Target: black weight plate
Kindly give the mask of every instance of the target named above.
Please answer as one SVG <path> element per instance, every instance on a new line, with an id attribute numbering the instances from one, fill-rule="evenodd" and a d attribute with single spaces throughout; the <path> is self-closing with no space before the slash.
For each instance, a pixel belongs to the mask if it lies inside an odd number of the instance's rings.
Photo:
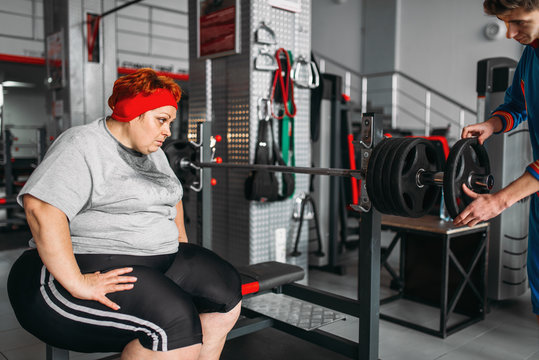
<path id="1" fill-rule="evenodd" d="M 373 148 L 368 164 L 367 168 L 366 181 L 366 190 L 372 205 L 374 207 L 378 210 L 378 207 L 375 199 L 374 188 L 373 184 L 374 184 L 373 178 L 375 166 L 376 161 L 379 154 L 380 147 L 386 140 L 385 138 Z"/>
<path id="2" fill-rule="evenodd" d="M 386 144 L 387 139 L 384 139 L 378 144 L 376 146 L 373 150 L 368 164 L 367 175 L 367 182 L 366 187 L 373 207 L 379 210 L 379 204 L 376 197 L 374 183 L 374 175 L 377 168 L 376 163 L 381 150 Z"/>
<path id="3" fill-rule="evenodd" d="M 196 147 L 187 140 L 173 140 L 163 145 L 163 149 L 168 159 L 170 165 L 176 175 L 184 188 L 186 188 L 194 184 L 198 179 L 198 173 L 193 167 L 181 167 L 181 160 L 183 159 L 192 162 L 196 162 L 197 152 Z"/>
<path id="4" fill-rule="evenodd" d="M 394 205 L 395 215 L 403 216 L 407 216 L 407 215 L 404 209 L 401 205 L 402 201 L 397 201 L 397 198 L 402 196 L 396 184 L 396 183 L 401 176 L 401 174 L 397 172 L 397 164 L 401 162 L 405 161 L 406 156 L 403 156 L 403 149 L 407 147 L 415 138 L 404 138 L 403 140 L 395 150 L 393 160 L 391 164 L 389 171 L 388 177 L 390 186 L 390 194 Z"/>
<path id="5" fill-rule="evenodd" d="M 398 139 L 391 138 L 386 141 L 386 145 L 381 148 L 375 165 L 376 167 L 373 178 L 374 184 L 374 191 L 377 202 L 379 206 L 379 210 L 381 213 L 390 214 L 392 213 L 392 206 L 390 201 L 390 197 L 386 195 L 386 189 L 383 185 L 383 168 L 386 163 L 390 153 L 392 152 L 394 144 L 396 143 Z"/>
<path id="6" fill-rule="evenodd" d="M 391 171 L 392 175 L 391 180 L 391 184 L 395 196 L 394 200 L 397 204 L 402 216 L 415 217 L 420 217 L 428 213 L 435 203 L 440 191 L 439 187 L 435 185 L 420 185 L 418 182 L 418 175 L 420 171 L 438 172 L 442 167 L 435 147 L 430 141 L 420 138 L 415 138 L 405 142 L 397 149 L 398 153 L 394 159 Z"/>
<path id="7" fill-rule="evenodd" d="M 382 175 L 381 182 L 383 191 L 384 201 L 389 207 L 389 214 L 398 215 L 400 214 L 395 200 L 392 193 L 391 180 L 391 170 L 393 162 L 395 158 L 398 153 L 397 150 L 400 146 L 400 145 L 408 140 L 408 138 L 395 138 L 395 140 L 389 145 L 391 148 L 387 150 L 387 154 L 385 162 L 382 165 Z"/>
<path id="8" fill-rule="evenodd" d="M 382 149 L 386 146 L 390 139 L 384 139 L 373 148 L 371 155 L 368 165 L 367 169 L 366 180 L 366 189 L 372 205 L 379 211 L 381 207 L 379 199 L 375 187 L 375 174 L 379 167 L 378 163 L 378 158 L 380 154 Z"/>
<path id="9" fill-rule="evenodd" d="M 468 205 L 474 200 L 463 193 L 462 184 L 466 183 L 469 187 L 468 179 L 471 173 L 482 175 L 490 175 L 490 166 L 488 154 L 484 147 L 478 143 L 477 138 L 460 139 L 451 149 L 446 164 L 446 168 L 444 174 L 444 185 L 443 183 L 445 205 L 451 217 L 454 218 Z M 488 189 L 479 190 L 474 188 L 475 192 L 488 193 Z"/>

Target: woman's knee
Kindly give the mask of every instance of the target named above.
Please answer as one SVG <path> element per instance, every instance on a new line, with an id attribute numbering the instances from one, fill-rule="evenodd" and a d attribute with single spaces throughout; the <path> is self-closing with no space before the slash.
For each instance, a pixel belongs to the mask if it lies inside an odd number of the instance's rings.
<path id="1" fill-rule="evenodd" d="M 187 292 L 193 295 L 199 311 L 204 312 L 227 312 L 236 306 L 241 299 L 241 279 L 239 274 L 235 268 L 228 262 L 209 250 L 192 244 L 182 244 L 178 253 L 178 256 L 167 272 L 168 276 Z"/>
<path id="2" fill-rule="evenodd" d="M 236 269 L 226 262 L 227 266 L 223 266 L 220 276 L 216 276 L 210 279 L 204 284 L 205 288 L 204 292 L 200 296 L 223 306 L 219 309 L 214 309 L 217 311 L 228 313 L 242 300 L 241 285 L 241 278 Z"/>

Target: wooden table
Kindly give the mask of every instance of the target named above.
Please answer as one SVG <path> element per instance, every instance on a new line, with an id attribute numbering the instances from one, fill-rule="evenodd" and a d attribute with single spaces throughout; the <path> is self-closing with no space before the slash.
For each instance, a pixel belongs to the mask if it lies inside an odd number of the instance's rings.
<path id="1" fill-rule="evenodd" d="M 440 308 L 439 329 L 434 329 L 394 316 L 383 314 L 383 305 L 380 309 L 380 318 L 443 338 L 471 324 L 484 319 L 486 308 L 486 273 L 489 223 L 481 223 L 471 227 L 455 227 L 452 223 L 441 220 L 436 216 L 429 215 L 421 218 L 409 218 L 387 215 L 382 215 L 382 229 L 393 231 L 397 234 L 382 256 L 381 263 L 387 269 L 398 284 L 398 294 L 382 300 L 382 305 L 401 299 L 405 299 Z M 387 261 L 395 246 L 400 241 L 400 255 L 399 274 L 391 268 Z M 448 321 L 454 313 L 465 315 L 465 319 L 449 326 Z"/>

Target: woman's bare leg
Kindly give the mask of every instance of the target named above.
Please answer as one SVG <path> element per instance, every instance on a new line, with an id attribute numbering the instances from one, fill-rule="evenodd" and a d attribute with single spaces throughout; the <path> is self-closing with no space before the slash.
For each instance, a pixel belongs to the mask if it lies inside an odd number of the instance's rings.
<path id="1" fill-rule="evenodd" d="M 208 313 L 200 314 L 200 318 L 203 332 L 203 342 L 198 360 L 218 360 L 225 343 L 227 335 L 233 327 L 239 317 L 241 310 L 241 301 L 233 309 L 226 313 Z"/>
<path id="2" fill-rule="evenodd" d="M 127 344 L 121 355 L 121 360 L 198 360 L 201 348 L 201 344 L 197 344 L 165 352 L 154 351 L 144 348 L 140 343 L 138 339 L 136 339 Z"/>

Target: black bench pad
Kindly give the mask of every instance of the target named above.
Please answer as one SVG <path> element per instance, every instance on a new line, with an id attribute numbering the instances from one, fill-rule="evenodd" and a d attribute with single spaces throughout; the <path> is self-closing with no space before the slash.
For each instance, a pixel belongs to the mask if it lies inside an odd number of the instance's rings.
<path id="1" fill-rule="evenodd" d="M 272 261 L 245 266 L 236 267 L 241 276 L 242 284 L 246 284 L 255 282 L 259 282 L 259 291 L 269 290 L 276 287 L 303 279 L 305 274 L 303 269 L 299 266 Z"/>

